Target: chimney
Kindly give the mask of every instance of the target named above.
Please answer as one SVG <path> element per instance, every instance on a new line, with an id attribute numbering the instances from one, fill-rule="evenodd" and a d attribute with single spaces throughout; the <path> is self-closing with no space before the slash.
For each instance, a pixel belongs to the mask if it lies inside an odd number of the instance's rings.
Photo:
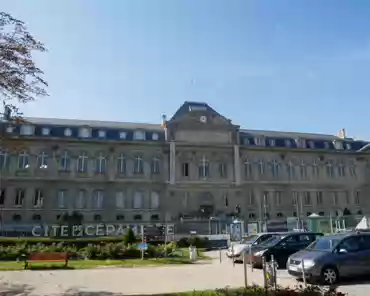
<path id="1" fill-rule="evenodd" d="M 340 130 L 338 134 L 338 137 L 344 139 L 346 138 L 345 131 L 344 127 L 343 129 Z"/>

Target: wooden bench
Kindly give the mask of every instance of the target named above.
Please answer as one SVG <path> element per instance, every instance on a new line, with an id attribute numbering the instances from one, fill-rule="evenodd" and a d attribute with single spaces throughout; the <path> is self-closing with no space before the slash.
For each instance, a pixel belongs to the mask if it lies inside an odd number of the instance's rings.
<path id="1" fill-rule="evenodd" d="M 39 253 L 34 253 L 30 254 L 25 262 L 24 269 L 26 269 L 29 267 L 29 263 L 36 262 L 64 262 L 64 267 L 67 267 L 68 263 L 68 253 L 62 252 L 41 252 Z"/>

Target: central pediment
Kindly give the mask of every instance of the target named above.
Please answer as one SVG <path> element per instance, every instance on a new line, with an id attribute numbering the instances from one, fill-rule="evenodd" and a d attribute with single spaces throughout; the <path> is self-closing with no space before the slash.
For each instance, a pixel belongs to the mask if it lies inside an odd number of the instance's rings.
<path id="1" fill-rule="evenodd" d="M 171 140 L 183 142 L 200 143 L 219 143 L 230 144 L 234 141 L 236 133 L 239 129 L 239 126 L 233 125 L 231 121 L 217 112 L 206 103 L 192 102 L 185 102 L 177 111 L 172 118 L 168 121 L 166 123 L 170 136 Z"/>

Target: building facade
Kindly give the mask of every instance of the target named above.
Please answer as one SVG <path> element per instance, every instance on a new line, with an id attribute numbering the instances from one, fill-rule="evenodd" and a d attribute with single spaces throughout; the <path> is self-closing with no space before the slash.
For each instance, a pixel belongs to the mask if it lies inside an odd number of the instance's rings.
<path id="1" fill-rule="evenodd" d="M 1 193 L 0 199 L 1 223 L 3 229 L 20 229 L 36 224 L 54 224 L 63 213 L 77 211 L 82 214 L 84 223 L 115 223 L 140 224 L 165 222 L 174 224 L 185 231 L 200 224 L 237 216 L 245 222 L 268 221 L 281 221 L 291 217 L 305 217 L 313 213 L 321 215 L 340 215 L 344 212 L 361 215 L 370 212 L 370 151 L 368 142 L 351 139 L 342 134 L 337 136 L 329 135 L 247 130 L 242 129 L 204 103 L 185 102 L 168 121 L 164 116 L 162 124 L 144 124 L 54 119 L 28 118 L 21 124 L 13 125 L 3 122 L 3 134 L 0 147 Z M 192 225 L 187 228 L 182 225 Z"/>

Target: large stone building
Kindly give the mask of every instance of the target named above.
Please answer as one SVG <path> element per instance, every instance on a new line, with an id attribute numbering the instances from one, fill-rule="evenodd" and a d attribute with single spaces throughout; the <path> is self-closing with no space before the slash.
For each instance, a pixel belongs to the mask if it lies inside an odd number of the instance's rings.
<path id="1" fill-rule="evenodd" d="M 197 223 L 221 220 L 228 216 L 238 216 L 246 222 L 263 221 L 281 221 L 294 216 L 305 217 L 313 212 L 322 215 L 335 215 L 344 211 L 360 215 L 370 211 L 370 153 L 368 142 L 347 138 L 342 130 L 339 136 L 330 135 L 250 130 L 242 129 L 204 103 L 185 102 L 168 121 L 164 115 L 162 124 L 148 124 L 36 118 L 27 118 L 23 124 L 14 126 L 7 124 L 3 130 L 2 147 L 0 154 L 1 182 L 0 210 L 3 230 L 24 229 L 36 223 L 52 224 L 65 212 L 77 211 L 82 214 L 85 223 L 120 223 L 135 224 L 167 221 L 186 231 L 183 225 L 192 225 L 195 229 Z"/>

